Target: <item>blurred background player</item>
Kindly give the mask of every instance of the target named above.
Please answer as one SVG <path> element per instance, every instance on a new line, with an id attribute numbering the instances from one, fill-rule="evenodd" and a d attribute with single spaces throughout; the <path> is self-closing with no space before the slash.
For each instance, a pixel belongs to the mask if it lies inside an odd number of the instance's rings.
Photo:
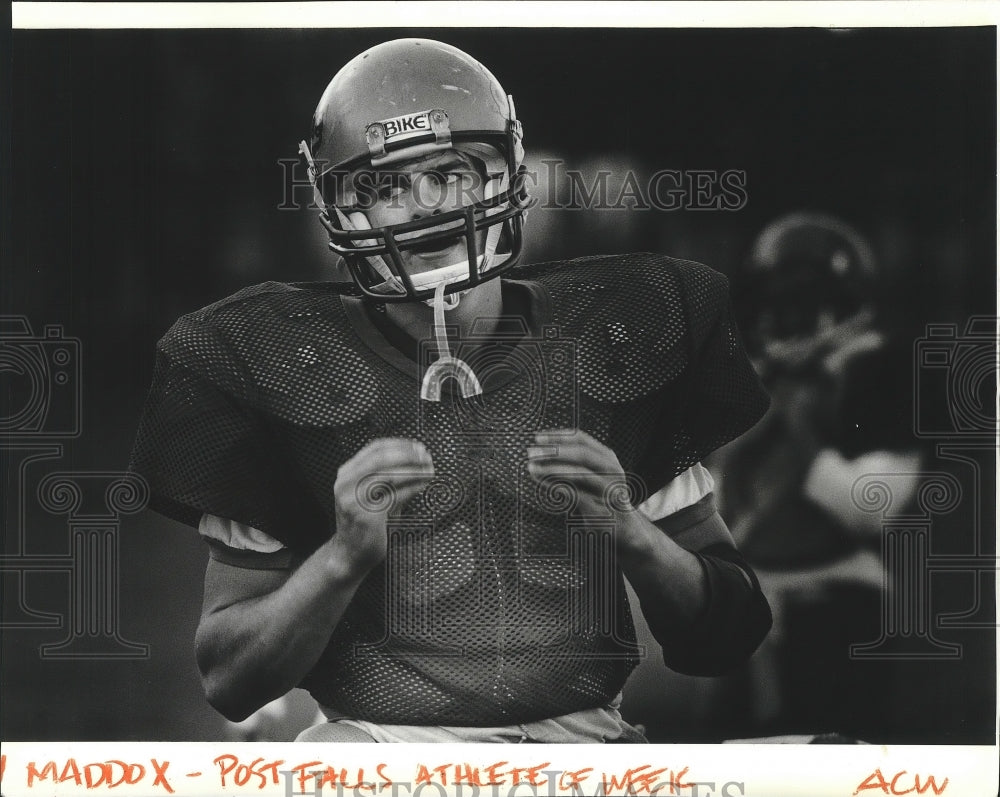
<path id="1" fill-rule="evenodd" d="M 208 700 L 237 722 L 299 685 L 309 690 L 329 720 L 299 736 L 310 741 L 644 742 L 620 712 L 621 691 L 639 656 L 624 581 L 627 577 L 669 667 L 712 676 L 744 662 L 767 632 L 771 615 L 751 569 L 740 556 L 715 506 L 712 482 L 699 460 L 758 421 L 768 403 L 730 317 L 726 279 L 706 267 L 657 255 L 615 255 L 517 268 L 525 209 L 522 130 L 511 99 L 484 66 L 452 46 L 409 38 L 376 46 L 350 61 L 328 85 L 314 115 L 310 141 L 301 145 L 331 247 L 347 264 L 331 283 L 257 285 L 179 320 L 164 338 L 132 465 L 152 484 L 152 507 L 199 528 L 211 549 L 196 647 Z"/>
<path id="2" fill-rule="evenodd" d="M 744 716 L 742 727 L 730 727 L 730 733 L 760 732 L 789 733 L 837 732 L 854 735 L 871 726 L 888 700 L 885 663 L 849 662 L 849 646 L 879 638 L 881 592 L 889 586 L 881 559 L 881 518 L 856 506 L 851 493 L 857 479 L 872 473 L 911 474 L 894 480 L 894 501 L 904 507 L 915 495 L 922 459 L 911 430 L 912 396 L 909 349 L 884 303 L 885 286 L 870 243 L 850 224 L 827 213 L 797 212 L 778 218 L 761 232 L 734 283 L 734 303 L 754 362 L 773 399 L 763 422 L 712 458 L 721 501 L 738 545 L 754 566 L 774 612 L 775 627 L 743 676 L 744 696 L 729 692 L 730 717 Z"/>

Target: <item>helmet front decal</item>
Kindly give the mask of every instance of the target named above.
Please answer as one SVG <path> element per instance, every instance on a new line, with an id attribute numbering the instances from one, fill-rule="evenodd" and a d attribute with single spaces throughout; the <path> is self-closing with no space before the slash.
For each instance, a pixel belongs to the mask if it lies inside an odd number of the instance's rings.
<path id="1" fill-rule="evenodd" d="M 371 123 L 366 128 L 366 138 L 372 166 L 379 166 L 406 158 L 420 157 L 435 151 L 445 150 L 451 147 L 451 133 L 447 113 L 439 108 L 396 117 Z"/>

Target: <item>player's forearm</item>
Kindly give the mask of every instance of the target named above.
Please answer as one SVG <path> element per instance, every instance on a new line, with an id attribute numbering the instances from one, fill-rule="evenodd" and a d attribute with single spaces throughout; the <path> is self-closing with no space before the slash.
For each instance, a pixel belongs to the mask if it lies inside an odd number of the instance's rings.
<path id="1" fill-rule="evenodd" d="M 644 615 L 648 619 L 651 614 L 670 618 L 673 625 L 693 624 L 707 609 L 708 593 L 705 572 L 695 555 L 678 545 L 637 510 L 623 517 L 624 528 L 619 537 L 617 552 L 619 564 L 640 600 Z"/>
<path id="2" fill-rule="evenodd" d="M 334 538 L 311 555 L 277 590 L 268 594 L 235 603 L 203 616 L 196 638 L 197 657 L 207 698 L 212 705 L 227 718 L 238 721 L 296 686 L 318 660 L 368 569 L 357 566 L 344 556 Z"/>
<path id="3" fill-rule="evenodd" d="M 659 538 L 645 526 L 650 523 L 641 517 L 643 534 L 631 538 L 647 542 L 619 552 L 624 572 L 635 589 L 651 631 L 662 647 L 664 662 L 673 669 L 686 674 L 707 676 L 723 674 L 745 662 L 761 643 L 772 625 L 770 609 L 751 568 L 730 543 L 718 542 L 693 553 L 682 548 L 657 529 Z"/>

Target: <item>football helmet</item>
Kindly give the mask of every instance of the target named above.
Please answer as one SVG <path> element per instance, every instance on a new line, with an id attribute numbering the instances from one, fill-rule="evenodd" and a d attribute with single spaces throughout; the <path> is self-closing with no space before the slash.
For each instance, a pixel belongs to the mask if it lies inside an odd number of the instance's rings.
<path id="1" fill-rule="evenodd" d="M 523 162 L 522 129 L 512 99 L 488 70 L 471 56 L 450 45 L 428 39 L 401 39 L 380 44 L 356 56 L 336 74 L 321 97 L 313 117 L 310 142 L 299 145 L 306 159 L 322 223 L 330 236 L 330 248 L 344 259 L 354 283 L 336 283 L 340 291 L 383 302 L 432 300 L 440 283 L 450 295 L 498 276 L 517 264 L 521 251 L 524 213 L 530 205 Z M 483 165 L 485 184 L 481 199 L 452 210 L 430 213 L 406 222 L 373 228 L 347 197 L 358 194 L 358 175 L 391 172 L 392 166 L 453 149 Z M 422 274 L 407 274 L 402 254 L 412 249 L 464 238 L 465 259 Z"/>
<path id="2" fill-rule="evenodd" d="M 781 370 L 808 370 L 829 354 L 871 330 L 875 319 L 877 271 L 873 250 L 865 238 L 849 224 L 829 214 L 810 212 L 795 212 L 782 217 L 768 225 L 757 237 L 742 270 L 734 278 L 734 298 L 740 328 L 752 355 Z"/>

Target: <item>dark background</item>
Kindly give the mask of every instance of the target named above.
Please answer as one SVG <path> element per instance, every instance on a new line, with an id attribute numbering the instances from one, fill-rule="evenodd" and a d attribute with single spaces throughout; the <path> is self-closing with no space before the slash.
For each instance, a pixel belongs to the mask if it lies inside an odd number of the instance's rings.
<path id="1" fill-rule="evenodd" d="M 556 156 L 582 170 L 738 169 L 746 171 L 748 204 L 738 212 L 533 210 L 526 260 L 647 249 L 695 259 L 732 274 L 763 225 L 783 213 L 803 209 L 834 212 L 858 227 L 874 244 L 898 321 L 918 337 L 927 323 L 963 323 L 972 314 L 996 315 L 996 32 L 995 28 L 891 30 L 690 30 L 14 31 L 4 96 L 2 313 L 26 316 L 37 334 L 48 323 L 81 340 L 82 435 L 63 442 L 60 470 L 123 470 L 152 369 L 154 344 L 177 316 L 260 280 L 322 279 L 331 273 L 324 235 L 312 210 L 280 211 L 287 179 L 277 160 L 295 157 L 317 99 L 336 70 L 356 53 L 390 37 L 417 35 L 446 40 L 489 65 L 516 100 L 529 154 Z M 120 634 L 151 646 L 149 658 L 118 661 L 41 660 L 38 646 L 61 640 L 66 629 L 4 629 L 0 737 L 9 740 L 112 739 L 217 739 L 227 728 L 202 698 L 192 651 L 206 551 L 194 532 L 151 514 L 124 518 L 120 538 Z M 858 720 L 880 742 L 992 742 L 995 647 L 990 630 L 949 632 L 965 649 L 959 661 L 898 663 L 889 715 Z M 16 503 L 5 494 L 5 552 L 20 512 L 34 552 L 65 548 L 65 520 Z M 23 593 L 36 611 L 66 612 L 66 574 L 39 572 L 26 577 Z M 711 726 L 687 732 L 655 679 L 643 678 L 641 688 L 675 741 L 713 738 Z M 16 402 L 23 387 L 6 374 L 5 399 Z M 10 578 L 5 584 L 5 621 L 12 615 Z M 982 520 L 992 542 L 992 509 Z"/>

